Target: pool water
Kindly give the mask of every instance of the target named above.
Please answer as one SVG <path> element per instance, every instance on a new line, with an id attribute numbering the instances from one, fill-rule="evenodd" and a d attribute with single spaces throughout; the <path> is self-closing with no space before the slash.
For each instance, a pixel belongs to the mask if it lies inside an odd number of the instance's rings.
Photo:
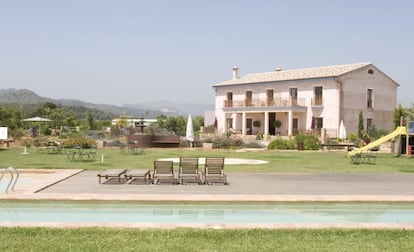
<path id="1" fill-rule="evenodd" d="M 105 224 L 112 223 L 138 223 L 167 224 L 188 223 L 207 224 L 211 223 L 230 224 L 336 224 L 381 223 L 391 224 L 414 223 L 414 203 L 166 203 L 118 202 L 48 201 L 7 201 L 0 201 L 0 222 L 24 223 L 28 222 L 95 223 Z"/>

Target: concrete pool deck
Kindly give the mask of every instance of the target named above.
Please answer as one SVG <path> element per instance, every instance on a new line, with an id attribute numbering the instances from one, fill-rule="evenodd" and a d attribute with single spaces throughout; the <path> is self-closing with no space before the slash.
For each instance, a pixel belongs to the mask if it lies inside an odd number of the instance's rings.
<path id="1" fill-rule="evenodd" d="M 126 201 L 194 201 L 259 202 L 343 202 L 352 201 L 375 202 L 414 202 L 414 174 L 408 173 L 332 173 L 328 174 L 278 173 L 227 173 L 229 185 L 200 185 L 196 184 L 180 185 L 165 184 L 161 185 L 146 184 L 142 182 L 131 184 L 117 184 L 115 179 L 99 185 L 97 174 L 101 171 L 66 169 L 47 170 L 37 169 L 22 169 L 20 175 L 21 185 L 17 184 L 13 192 L 6 193 L 0 192 L 0 199 L 21 200 L 103 200 Z M 283 224 L 279 223 L 257 224 L 245 224 L 211 223 L 207 224 L 193 223 L 76 223 L 54 222 L 35 222 L 25 223 L 0 221 L 0 227 L 57 227 L 61 228 L 74 227 L 104 227 L 135 228 L 175 228 L 180 227 L 222 229 L 257 228 L 284 229 L 307 228 L 356 228 L 381 229 L 385 228 L 414 230 L 414 223 L 369 223 L 331 224 L 305 223 Z"/>
<path id="2" fill-rule="evenodd" d="M 99 184 L 97 174 L 101 171 L 84 171 L 76 169 L 43 170 L 29 169 L 24 169 L 20 176 L 20 180 L 27 180 L 23 185 L 17 184 L 13 192 L 5 193 L 0 193 L 0 199 L 65 200 L 86 200 L 157 201 L 270 201 L 278 202 L 283 201 L 369 201 L 414 202 L 414 174 L 408 173 L 339 173 L 319 174 L 311 173 L 307 174 L 299 173 L 240 173 L 227 172 L 229 185 L 218 184 L 214 185 L 200 185 L 196 184 L 178 185 L 164 184 L 160 185 L 146 184 L 140 181 L 132 184 L 117 184 L 117 180 L 110 180 L 106 183 Z"/>

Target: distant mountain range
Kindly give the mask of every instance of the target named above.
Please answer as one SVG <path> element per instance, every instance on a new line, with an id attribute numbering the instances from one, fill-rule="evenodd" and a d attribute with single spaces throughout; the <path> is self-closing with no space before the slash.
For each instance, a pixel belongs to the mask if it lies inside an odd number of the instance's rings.
<path id="1" fill-rule="evenodd" d="M 205 111 L 214 110 L 214 104 L 200 104 L 180 103 L 169 101 L 163 101 L 157 101 L 147 102 L 132 104 L 125 104 L 121 107 L 124 107 L 154 111 L 158 111 L 163 114 L 168 113 L 179 115 L 186 115 L 190 114 L 194 116 L 203 116 Z"/>
<path id="2" fill-rule="evenodd" d="M 125 114 L 132 117 L 139 117 L 154 118 L 161 114 L 168 116 L 176 116 L 180 115 L 184 116 L 191 114 L 194 116 L 203 116 L 205 111 L 211 110 L 215 109 L 213 104 L 194 104 L 180 103 L 168 101 L 158 101 L 134 104 L 125 104 L 121 106 L 106 104 L 96 104 L 73 99 L 54 99 L 40 96 L 28 89 L 0 89 L 0 104 L 15 104 L 24 105 L 37 104 L 49 102 L 70 107 L 76 106 L 77 107 L 84 107 L 88 109 L 94 109 L 117 115 Z"/>

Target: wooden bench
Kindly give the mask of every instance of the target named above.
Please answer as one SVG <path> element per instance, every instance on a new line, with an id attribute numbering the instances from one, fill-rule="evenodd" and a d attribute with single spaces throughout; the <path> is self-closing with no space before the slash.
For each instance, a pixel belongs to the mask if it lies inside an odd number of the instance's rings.
<path id="1" fill-rule="evenodd" d="M 10 143 L 14 141 L 12 140 L 8 140 L 2 139 L 4 140 L 0 140 L 0 144 L 4 144 L 6 148 L 9 148 L 10 147 Z"/>
<path id="2" fill-rule="evenodd" d="M 180 137 L 178 136 L 153 136 L 152 143 L 152 147 L 164 147 L 169 148 L 167 147 L 174 148 L 178 148 L 180 144 Z"/>
<path id="3" fill-rule="evenodd" d="M 324 150 L 322 151 L 329 149 L 329 147 L 340 148 L 342 148 L 348 151 L 351 151 L 353 147 L 355 147 L 356 146 L 352 143 L 330 143 L 328 144 L 320 144 L 321 150 Z"/>
<path id="4" fill-rule="evenodd" d="M 146 148 L 154 147 L 169 148 L 178 148 L 180 145 L 181 140 L 180 136 L 164 135 L 132 135 L 127 137 L 127 142 L 139 141 L 138 142 L 135 146 L 135 147 Z M 121 148 L 121 153 L 126 151 L 126 146 L 125 146 L 123 151 Z M 142 154 L 142 149 L 141 152 Z"/>

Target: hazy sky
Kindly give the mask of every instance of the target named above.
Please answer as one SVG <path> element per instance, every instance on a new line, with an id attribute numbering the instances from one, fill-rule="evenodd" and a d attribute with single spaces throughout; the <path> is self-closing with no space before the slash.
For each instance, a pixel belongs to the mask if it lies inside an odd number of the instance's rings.
<path id="1" fill-rule="evenodd" d="M 214 104 L 213 84 L 232 78 L 232 66 L 238 65 L 240 75 L 272 71 L 277 67 L 288 69 L 366 62 L 370 62 L 400 84 L 398 95 L 399 103 L 409 107 L 414 100 L 413 72 L 414 64 L 414 1 L 342 0 L 305 0 L 301 1 L 241 0 L 162 0 L 0 0 L 0 89 L 11 88 L 27 88 L 44 97 L 78 99 L 84 101 L 119 105 L 146 101 L 169 100 L 180 102 Z"/>

